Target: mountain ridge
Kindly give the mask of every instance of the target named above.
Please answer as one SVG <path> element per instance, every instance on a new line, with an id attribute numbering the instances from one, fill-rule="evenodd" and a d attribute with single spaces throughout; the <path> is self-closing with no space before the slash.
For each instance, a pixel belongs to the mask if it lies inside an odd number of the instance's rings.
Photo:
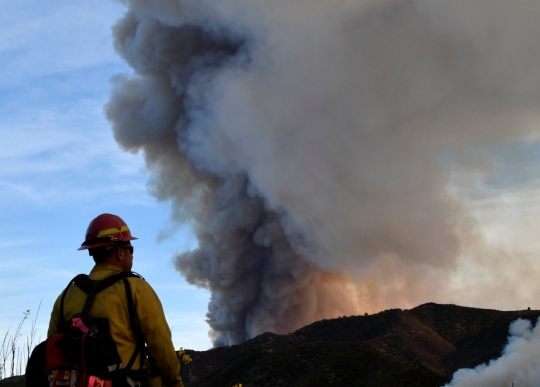
<path id="1" fill-rule="evenodd" d="M 317 321 L 288 334 L 282 335 L 267 332 L 241 344 L 228 347 L 221 347 L 202 352 L 186 350 L 195 361 L 181 370 L 186 386 L 195 387 L 232 386 L 239 382 L 244 386 L 316 386 L 316 380 L 324 381 L 323 385 L 365 385 L 398 386 L 406 381 L 408 386 L 440 386 L 449 381 L 454 372 L 461 368 L 472 368 L 500 356 L 508 337 L 509 324 L 518 318 L 528 319 L 534 324 L 540 315 L 538 310 L 501 311 L 446 304 L 427 303 L 408 310 L 390 309 L 372 315 L 350 316 Z M 384 374 L 373 374 L 372 370 L 378 367 L 385 370 Z M 274 375 L 286 375 L 279 379 Z M 416 380 L 425 380 L 419 385 Z"/>

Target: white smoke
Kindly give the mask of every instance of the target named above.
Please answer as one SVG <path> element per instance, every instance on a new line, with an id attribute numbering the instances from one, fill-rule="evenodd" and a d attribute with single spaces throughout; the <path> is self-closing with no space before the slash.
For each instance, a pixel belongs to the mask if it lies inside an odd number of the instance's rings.
<path id="1" fill-rule="evenodd" d="M 208 288 L 212 294 L 208 317 L 217 345 L 236 343 L 268 330 L 284 333 L 320 318 L 443 299 L 452 286 L 449 274 L 458 270 L 464 252 L 481 245 L 478 229 L 460 198 L 447 190 L 453 164 L 488 177 L 494 162 L 480 153 L 479 146 L 499 146 L 537 139 L 540 95 L 540 22 L 540 3 L 536 0 L 457 0 L 444 2 L 428 0 L 220 0 L 125 0 L 129 12 L 115 27 L 115 48 L 136 71 L 135 78 L 116 78 L 114 94 L 106 109 L 118 143 L 131 152 L 143 151 L 151 174 L 150 189 L 158 199 L 173 201 L 173 220 L 195 219 L 199 248 L 176 257 L 176 266 L 191 283 Z"/>
<path id="2" fill-rule="evenodd" d="M 538 322 L 534 328 L 529 320 L 518 319 L 510 325 L 510 337 L 501 357 L 491 361 L 487 364 L 480 365 L 474 369 L 463 369 L 459 370 L 455 373 L 451 382 L 445 386 L 450 387 L 507 387 L 511 386 L 520 387 L 536 386 L 540 385 L 540 325 Z"/>

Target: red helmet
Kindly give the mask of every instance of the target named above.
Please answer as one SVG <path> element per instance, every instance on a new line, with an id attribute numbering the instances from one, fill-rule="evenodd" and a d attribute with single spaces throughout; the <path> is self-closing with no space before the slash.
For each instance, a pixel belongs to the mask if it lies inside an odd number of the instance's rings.
<path id="1" fill-rule="evenodd" d="M 86 234 L 86 239 L 78 250 L 90 249 L 115 244 L 119 242 L 123 242 L 138 239 L 132 236 L 126 223 L 118 216 L 106 213 L 98 216 L 90 222 Z"/>

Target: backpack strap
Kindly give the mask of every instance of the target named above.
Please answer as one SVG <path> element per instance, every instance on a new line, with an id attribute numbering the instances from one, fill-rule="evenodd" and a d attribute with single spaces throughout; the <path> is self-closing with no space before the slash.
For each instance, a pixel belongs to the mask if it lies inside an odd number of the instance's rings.
<path id="1" fill-rule="evenodd" d="M 132 274 L 129 272 L 123 272 L 107 277 L 102 280 L 91 280 L 88 275 L 82 274 L 75 277 L 73 281 L 77 286 L 87 294 L 87 299 L 84 305 L 81 315 L 82 320 L 85 321 L 89 315 L 90 310 L 96 295 L 98 293 L 112 285 L 120 280 L 126 278 Z"/>
<path id="2" fill-rule="evenodd" d="M 140 369 L 143 369 L 144 361 L 146 350 L 146 341 L 142 332 L 138 319 L 134 303 L 133 302 L 131 287 L 127 278 L 124 278 L 123 281 L 125 285 L 128 304 L 128 310 L 130 315 L 130 319 L 133 330 L 136 332 L 138 339 L 137 347 L 129 361 L 126 367 L 128 371 L 132 368 L 138 353 L 140 353 Z"/>
<path id="3" fill-rule="evenodd" d="M 75 279 L 79 276 L 77 276 L 71 280 L 62 293 L 62 296 L 60 306 L 60 316 L 61 320 L 65 320 L 64 315 L 64 303 L 66 295 L 68 290 L 75 281 Z"/>
<path id="4" fill-rule="evenodd" d="M 134 303 L 133 301 L 131 287 L 127 278 L 130 277 L 135 277 L 145 280 L 142 276 L 134 272 L 123 272 L 107 277 L 101 280 L 91 280 L 87 274 L 80 274 L 72 279 L 63 292 L 60 307 L 60 315 L 63 320 L 64 316 L 64 302 L 66 294 L 73 283 L 88 295 L 83 308 L 80 318 L 84 321 L 88 318 L 90 310 L 96 295 L 98 293 L 119 281 L 123 280 L 126 290 L 126 295 L 130 320 L 131 325 L 136 334 L 138 339 L 136 348 L 127 365 L 125 368 L 126 372 L 129 372 L 134 363 L 138 353 L 140 352 L 141 369 L 143 368 L 146 349 L 145 344 L 145 339 L 139 324 Z"/>

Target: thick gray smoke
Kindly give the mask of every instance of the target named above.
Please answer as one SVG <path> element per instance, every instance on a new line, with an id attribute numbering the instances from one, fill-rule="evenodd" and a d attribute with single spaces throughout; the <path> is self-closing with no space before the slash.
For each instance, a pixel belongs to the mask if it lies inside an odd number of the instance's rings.
<path id="1" fill-rule="evenodd" d="M 150 188 L 157 199 L 173 201 L 173 218 L 179 222 L 194 219 L 199 248 L 176 257 L 176 266 L 188 281 L 211 291 L 208 319 L 216 345 L 236 343 L 268 330 L 283 333 L 318 319 L 440 299 L 450 287 L 448 274 L 455 270 L 466 247 L 479 243 L 477 228 L 459 198 L 447 191 L 453 165 L 488 174 L 493 163 L 475 150 L 480 146 L 498 146 L 536 138 L 540 95 L 540 3 L 536 0 L 455 0 L 451 1 L 415 0 L 125 0 L 129 10 L 114 28 L 116 49 L 135 70 L 135 77 L 117 77 L 112 98 L 106 109 L 118 143 L 131 152 L 143 151 L 151 174 Z"/>
<path id="2" fill-rule="evenodd" d="M 481 387 L 536 386 L 540 384 L 540 325 L 537 323 L 533 329 L 529 320 L 518 319 L 511 324 L 509 341 L 500 358 L 491 361 L 487 364 L 478 365 L 475 369 L 462 369 L 457 371 L 454 375 L 451 382 L 444 387 Z"/>

